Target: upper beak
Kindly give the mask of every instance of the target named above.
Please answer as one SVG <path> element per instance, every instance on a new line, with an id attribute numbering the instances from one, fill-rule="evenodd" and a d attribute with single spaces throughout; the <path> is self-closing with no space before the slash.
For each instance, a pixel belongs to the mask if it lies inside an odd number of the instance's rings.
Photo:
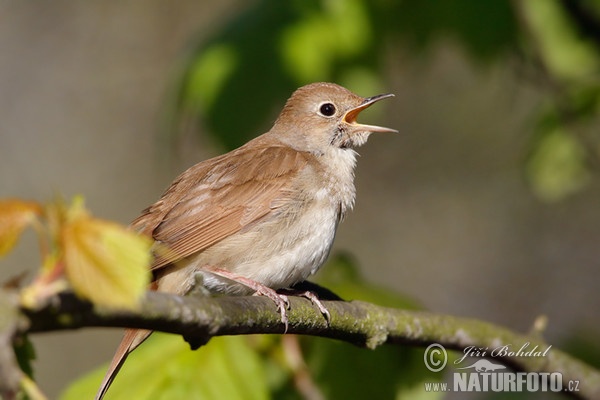
<path id="1" fill-rule="evenodd" d="M 398 133 L 398 131 L 390 128 L 371 125 L 361 124 L 357 123 L 356 119 L 361 111 L 367 108 L 380 100 L 391 97 L 394 97 L 394 94 L 383 94 L 374 96 L 367 98 L 358 106 L 346 112 L 343 118 L 345 122 L 356 127 L 372 132 L 383 132 Z"/>

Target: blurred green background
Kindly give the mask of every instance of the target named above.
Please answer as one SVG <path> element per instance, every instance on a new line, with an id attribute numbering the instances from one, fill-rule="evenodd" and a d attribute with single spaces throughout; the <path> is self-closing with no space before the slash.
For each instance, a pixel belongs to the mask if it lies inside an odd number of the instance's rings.
<path id="1" fill-rule="evenodd" d="M 95 215 L 127 223 L 155 199 L 179 172 L 196 162 L 228 150 L 268 129 L 292 90 L 311 81 L 335 81 L 364 96 L 393 91 L 397 96 L 364 114 L 361 120 L 399 129 L 399 136 L 374 136 L 359 152 L 356 209 L 339 228 L 335 251 L 350 251 L 366 280 L 399 292 L 432 311 L 484 319 L 526 332 L 539 314 L 549 316 L 546 338 L 553 344 L 593 354 L 587 343 L 598 334 L 600 255 L 599 115 L 600 7 L 598 1 L 556 0 L 522 2 L 462 0 L 440 2 L 431 0 L 226 1 L 60 1 L 48 2 L 4 1 L 0 6 L 0 195 L 45 200 L 60 192 L 66 196 L 81 193 Z M 121 334 L 113 330 L 91 330 L 34 336 L 38 357 L 35 367 L 40 384 L 54 398 L 73 378 L 109 359 Z M 39 262 L 31 235 L 0 266 L 0 279 L 24 269 L 34 270 Z"/>

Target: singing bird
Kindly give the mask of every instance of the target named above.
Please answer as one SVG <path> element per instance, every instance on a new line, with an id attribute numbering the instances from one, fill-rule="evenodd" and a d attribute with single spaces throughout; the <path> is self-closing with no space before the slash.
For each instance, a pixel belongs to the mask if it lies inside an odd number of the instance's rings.
<path id="1" fill-rule="evenodd" d="M 276 304 L 287 329 L 287 297 L 275 291 L 303 281 L 320 268 L 328 256 L 339 223 L 353 206 L 355 199 L 354 172 L 357 154 L 353 149 L 364 144 L 372 132 L 398 132 L 388 128 L 357 123 L 359 113 L 379 100 L 394 96 L 389 94 L 363 98 L 338 85 L 330 83 L 313 83 L 297 89 L 288 100 L 271 130 L 228 153 L 196 164 L 178 176 L 160 199 L 132 222 L 132 229 L 153 237 L 157 249 L 152 266 L 154 277 L 151 289 L 182 295 L 191 291 L 198 280 L 196 275 L 201 273 L 203 285 L 211 291 L 229 294 L 259 294 L 271 298 Z M 128 354 L 150 335 L 152 331 L 127 329 L 95 399 L 102 398 Z M 326 310 L 314 296 L 313 300 L 325 315 Z"/>

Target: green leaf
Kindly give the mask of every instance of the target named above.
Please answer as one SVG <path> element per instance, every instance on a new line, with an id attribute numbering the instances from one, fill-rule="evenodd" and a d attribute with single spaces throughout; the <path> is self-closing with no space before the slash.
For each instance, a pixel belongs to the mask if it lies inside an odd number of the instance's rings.
<path id="1" fill-rule="evenodd" d="M 389 399 L 402 398 L 413 399 L 415 394 L 419 394 L 421 399 L 433 399 L 442 398 L 440 393 L 424 393 L 423 382 L 437 382 L 443 378 L 443 374 L 436 374 L 427 370 L 423 362 L 423 350 L 419 349 L 399 346 L 383 346 L 373 350 L 368 350 L 356 347 L 346 343 L 320 338 L 313 338 L 309 341 L 303 341 L 308 365 L 312 375 L 327 399 Z"/>
<path id="2" fill-rule="evenodd" d="M 365 2 L 361 0 L 335 0 L 324 3 L 323 7 L 314 9 L 306 13 L 295 23 L 285 27 L 281 36 L 281 53 L 283 64 L 287 72 L 298 82 L 309 82 L 327 80 L 332 76 L 336 66 L 342 61 L 358 57 L 370 47 L 373 39 L 371 23 Z"/>
<path id="3" fill-rule="evenodd" d="M 13 345 L 15 353 L 19 366 L 24 373 L 33 379 L 33 370 L 32 363 L 36 358 L 36 354 L 35 349 L 32 342 L 30 341 L 28 336 L 19 336 L 13 341 Z"/>
<path id="4" fill-rule="evenodd" d="M 67 212 L 67 217 L 61 228 L 60 240 L 64 257 L 66 275 L 70 284 L 78 295 L 102 306 L 125 308 L 134 308 L 145 291 L 150 280 L 151 242 L 149 238 L 137 234 L 118 224 L 94 218 L 83 208 L 82 200 L 76 200 Z"/>
<path id="5" fill-rule="evenodd" d="M 546 201 L 557 201 L 578 191 L 587 184 L 590 178 L 590 174 L 585 164 L 586 152 L 582 144 L 565 130 L 557 126 L 543 133 L 529 158 L 527 165 L 527 173 L 534 190 L 539 197 Z"/>
<path id="6" fill-rule="evenodd" d="M 540 54 L 546 66 L 552 74 L 559 78 L 566 79 L 596 78 L 600 61 L 595 43 L 590 40 L 585 40 L 577 33 L 559 1 L 553 0 L 545 1 L 530 1 L 521 2 L 524 17 L 532 34 L 537 42 Z"/>
<path id="7" fill-rule="evenodd" d="M 202 56 L 195 59 L 190 68 L 186 86 L 184 88 L 185 92 L 184 97 L 189 102 L 188 107 L 194 110 L 207 109 L 213 108 L 218 96 L 227 80 L 235 69 L 238 62 L 235 48 L 225 43 L 216 43 L 204 50 Z"/>
<path id="8" fill-rule="evenodd" d="M 131 354 L 106 395 L 106 400 L 181 399 L 202 399 L 261 400 L 269 398 L 264 369 L 259 357 L 249 342 L 249 338 L 239 336 L 214 338 L 205 346 L 196 351 L 191 351 L 186 343 L 178 336 L 154 333 L 151 338 Z M 61 400 L 74 400 L 93 398 L 106 370 L 106 365 L 72 384 L 61 396 Z"/>

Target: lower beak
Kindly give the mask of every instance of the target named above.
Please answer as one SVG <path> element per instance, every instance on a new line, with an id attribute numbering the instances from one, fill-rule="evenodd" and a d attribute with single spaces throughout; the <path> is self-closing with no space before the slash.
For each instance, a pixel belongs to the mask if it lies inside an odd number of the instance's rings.
<path id="1" fill-rule="evenodd" d="M 391 97 L 394 97 L 394 94 L 383 94 L 367 98 L 358 106 L 348 111 L 344 116 L 343 120 L 354 127 L 359 128 L 366 131 L 375 132 L 381 132 L 398 133 L 398 131 L 394 129 L 383 127 L 363 124 L 359 124 L 356 120 L 360 112 L 369 107 L 380 100 Z"/>

